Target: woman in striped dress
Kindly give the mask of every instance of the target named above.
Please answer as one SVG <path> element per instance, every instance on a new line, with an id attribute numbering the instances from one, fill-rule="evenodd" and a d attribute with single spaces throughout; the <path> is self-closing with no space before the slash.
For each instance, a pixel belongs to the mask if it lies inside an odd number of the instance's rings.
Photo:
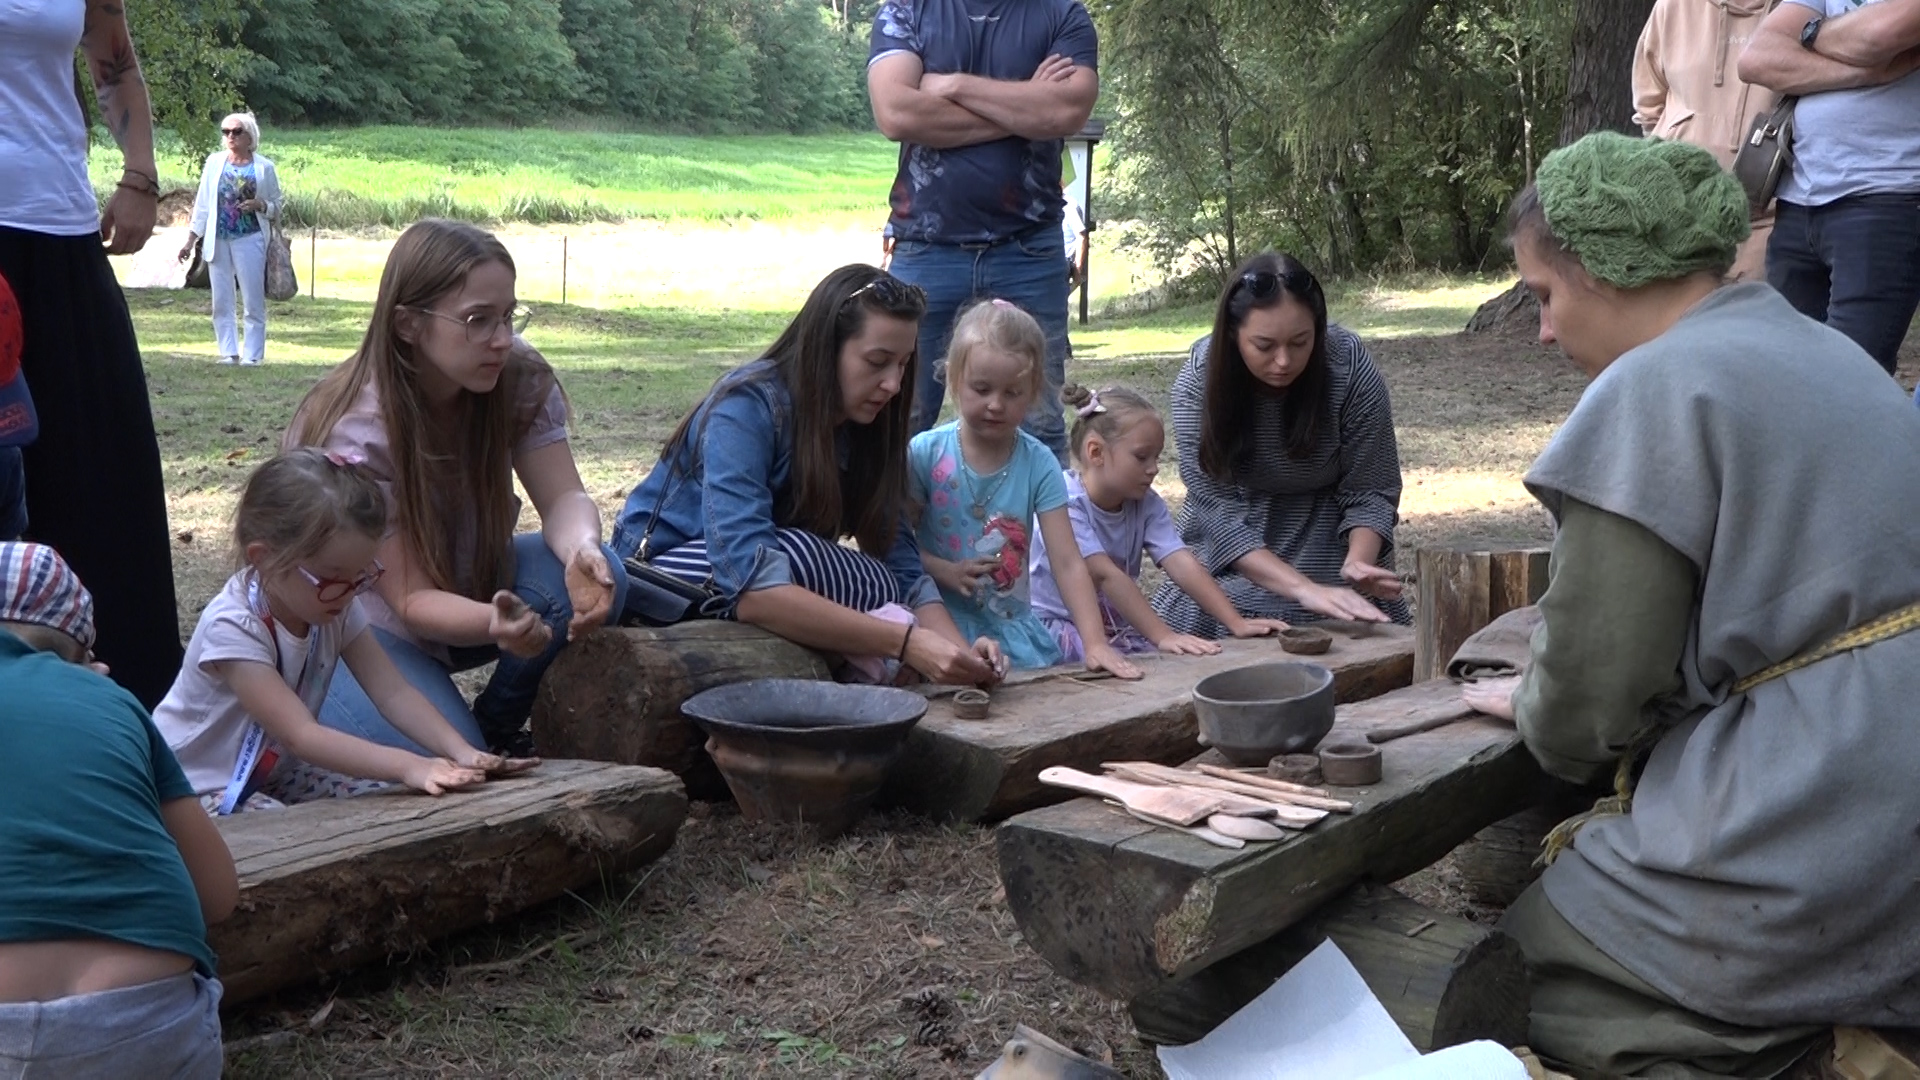
<path id="1" fill-rule="evenodd" d="M 1231 277 L 1218 302 L 1213 332 L 1196 342 L 1171 391 L 1179 470 L 1187 490 L 1179 521 L 1183 538 L 1244 616 L 1301 622 L 1329 619 L 1408 623 L 1410 619 L 1393 566 L 1393 536 L 1402 482 L 1387 387 L 1357 336 L 1328 322 L 1324 293 L 1314 276 L 1290 256 L 1268 253 L 1249 260 Z M 1170 582 L 1153 597 L 1154 608 L 1175 631 L 1205 637 L 1222 637 L 1223 627 Z"/>

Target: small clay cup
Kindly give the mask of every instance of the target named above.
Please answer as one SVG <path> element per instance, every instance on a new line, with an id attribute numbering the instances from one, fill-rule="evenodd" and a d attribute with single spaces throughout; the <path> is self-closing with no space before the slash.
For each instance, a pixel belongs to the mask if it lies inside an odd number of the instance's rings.
<path id="1" fill-rule="evenodd" d="M 1281 648 L 1288 653 L 1300 655 L 1320 655 L 1329 651 L 1333 640 L 1331 634 L 1321 629 L 1306 627 L 1293 627 L 1282 631 L 1278 634 Z"/>
<path id="2" fill-rule="evenodd" d="M 1319 757 L 1314 753 L 1277 755 L 1269 761 L 1266 770 L 1268 775 L 1275 779 L 1308 786 L 1320 786 L 1324 781 Z"/>
<path id="3" fill-rule="evenodd" d="M 1380 782 L 1383 776 L 1383 760 L 1380 748 L 1370 743 L 1341 743 L 1320 746 L 1318 754 L 1325 783 L 1330 786 L 1343 787 L 1369 786 Z"/>
<path id="4" fill-rule="evenodd" d="M 984 720 L 989 717 L 991 697 L 987 691 L 975 688 L 959 690 L 953 697 L 953 705 L 955 716 L 960 719 L 969 720 Z"/>

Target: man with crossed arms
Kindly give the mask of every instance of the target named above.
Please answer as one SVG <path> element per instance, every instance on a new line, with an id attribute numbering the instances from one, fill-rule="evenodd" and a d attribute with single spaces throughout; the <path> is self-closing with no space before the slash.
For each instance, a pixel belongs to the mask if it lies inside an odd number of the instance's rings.
<path id="1" fill-rule="evenodd" d="M 873 23 L 867 80 L 878 129 L 901 145 L 899 168 L 890 198 L 894 243 L 891 273 L 927 292 L 928 306 L 919 335 L 920 372 L 914 400 L 914 431 L 933 426 L 943 403 L 944 385 L 934 377 L 934 364 L 945 354 L 954 318 L 971 300 L 1006 298 L 1032 314 L 1047 334 L 1047 389 L 1026 420 L 1026 428 L 1067 463 L 1066 428 L 1059 394 L 1065 379 L 1069 282 L 1063 272 L 1061 142 L 1085 125 L 1098 92 L 1096 33 L 1085 7 L 1076 0 L 883 0 Z"/>

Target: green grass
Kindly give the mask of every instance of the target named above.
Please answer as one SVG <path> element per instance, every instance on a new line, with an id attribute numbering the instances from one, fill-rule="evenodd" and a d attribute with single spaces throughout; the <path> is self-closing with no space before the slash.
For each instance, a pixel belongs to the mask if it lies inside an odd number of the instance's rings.
<path id="1" fill-rule="evenodd" d="M 572 223 L 640 219 L 683 221 L 816 219 L 857 212 L 877 215 L 885 203 L 897 161 L 895 146 L 876 133 L 843 133 L 805 136 L 686 136 L 537 129 L 450 129 L 381 126 L 339 129 L 266 129 L 261 150 L 274 161 L 288 198 L 288 221 L 298 227 L 344 228 L 373 225 L 399 227 L 430 215 L 480 222 Z M 175 155 L 161 163 L 163 188 L 197 184 L 200 164 Z M 91 177 L 97 189 L 108 190 L 119 178 L 120 156 L 109 147 L 93 155 Z"/>

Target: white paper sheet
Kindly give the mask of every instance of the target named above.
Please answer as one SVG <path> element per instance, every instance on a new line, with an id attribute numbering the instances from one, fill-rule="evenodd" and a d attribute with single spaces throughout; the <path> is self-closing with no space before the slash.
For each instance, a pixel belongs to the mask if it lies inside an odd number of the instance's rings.
<path id="1" fill-rule="evenodd" d="M 1510 1052 L 1492 1042 L 1466 1044 L 1421 1058 L 1342 952 L 1329 940 L 1206 1037 L 1185 1047 L 1160 1047 L 1157 1057 L 1170 1080 L 1508 1080 L 1526 1080 L 1526 1069 Z"/>

